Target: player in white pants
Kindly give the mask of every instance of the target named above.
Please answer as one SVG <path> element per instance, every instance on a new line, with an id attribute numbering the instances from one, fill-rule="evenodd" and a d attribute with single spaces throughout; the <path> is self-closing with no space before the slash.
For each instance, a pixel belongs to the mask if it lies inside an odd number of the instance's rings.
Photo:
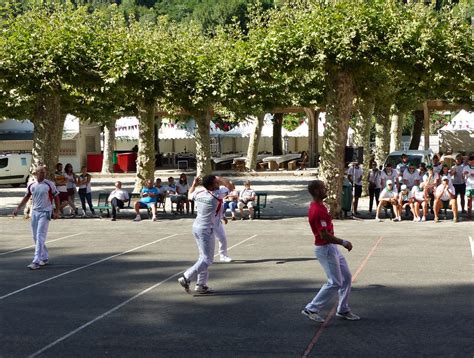
<path id="1" fill-rule="evenodd" d="M 178 281 L 187 293 L 191 293 L 190 284 L 192 280 L 197 279 L 196 286 L 194 291 L 198 294 L 208 294 L 213 292 L 208 286 L 208 268 L 213 262 L 215 246 L 215 229 L 221 219 L 222 214 L 223 198 L 219 189 L 220 184 L 225 185 L 228 181 L 212 175 L 207 175 L 202 180 L 203 189 L 195 191 L 196 187 L 201 181 L 199 177 L 195 178 L 189 192 L 197 207 L 197 217 L 193 224 L 193 235 L 196 241 L 199 253 L 199 257 L 195 264 L 184 272 L 183 276 L 179 277 Z"/>
<path id="2" fill-rule="evenodd" d="M 224 224 L 228 224 L 228 220 L 225 216 L 225 210 L 223 204 L 221 207 L 221 215 L 220 213 L 222 219 L 217 221 L 214 230 L 214 234 L 219 243 L 219 254 L 221 262 L 230 262 L 233 260 L 228 256 L 227 247 L 227 237 L 225 231 Z M 223 199 L 229 194 L 230 190 L 224 186 L 220 186 L 220 195 Z"/>
<path id="3" fill-rule="evenodd" d="M 49 258 L 47 249 L 45 244 L 52 210 L 53 210 L 52 203 L 54 199 L 56 208 L 54 212 L 54 218 L 59 217 L 59 193 L 56 188 L 54 183 L 46 179 L 46 169 L 42 166 L 38 166 L 35 172 L 36 176 L 36 181 L 28 185 L 26 194 L 18 206 L 13 212 L 13 216 L 17 215 L 19 210 L 32 198 L 32 208 L 31 221 L 33 237 L 35 244 L 35 251 L 32 263 L 27 266 L 30 270 L 35 270 L 47 264 Z"/>

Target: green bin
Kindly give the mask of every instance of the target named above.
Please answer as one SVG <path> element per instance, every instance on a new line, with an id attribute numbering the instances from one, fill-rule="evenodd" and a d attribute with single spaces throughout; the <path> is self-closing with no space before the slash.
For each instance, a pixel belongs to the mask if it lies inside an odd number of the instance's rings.
<path id="1" fill-rule="evenodd" d="M 352 208 L 352 185 L 350 181 L 349 181 L 347 177 L 345 177 L 343 183 L 342 193 L 341 206 L 346 216 L 348 212 L 351 212 Z"/>

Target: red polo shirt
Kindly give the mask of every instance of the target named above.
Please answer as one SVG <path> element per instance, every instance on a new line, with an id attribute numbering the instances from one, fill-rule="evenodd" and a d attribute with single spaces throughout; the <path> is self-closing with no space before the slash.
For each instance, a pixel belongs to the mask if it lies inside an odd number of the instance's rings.
<path id="1" fill-rule="evenodd" d="M 308 212 L 308 220 L 315 238 L 314 245 L 321 246 L 330 243 L 321 237 L 321 230 L 327 230 L 330 234 L 334 235 L 332 219 L 326 207 L 323 203 L 320 203 L 313 201 L 310 205 Z"/>

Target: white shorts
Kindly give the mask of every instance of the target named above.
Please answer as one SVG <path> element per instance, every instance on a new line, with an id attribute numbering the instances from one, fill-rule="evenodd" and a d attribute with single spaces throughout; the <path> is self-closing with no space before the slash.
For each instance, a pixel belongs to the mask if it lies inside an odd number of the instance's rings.
<path id="1" fill-rule="evenodd" d="M 245 206 L 245 205 L 249 208 L 253 208 L 255 205 L 254 201 L 250 201 L 245 204 L 243 202 L 239 201 L 238 206 L 239 209 L 243 209 Z"/>

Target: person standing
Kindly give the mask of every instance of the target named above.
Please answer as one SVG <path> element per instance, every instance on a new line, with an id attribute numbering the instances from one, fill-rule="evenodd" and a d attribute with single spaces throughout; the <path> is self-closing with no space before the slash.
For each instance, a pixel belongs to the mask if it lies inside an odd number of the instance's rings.
<path id="1" fill-rule="evenodd" d="M 470 155 L 469 158 L 468 164 L 464 166 L 463 170 L 463 174 L 466 184 L 466 194 L 465 194 L 467 201 L 467 215 L 470 220 L 472 217 L 472 203 L 474 199 L 474 155 Z"/>
<path id="2" fill-rule="evenodd" d="M 452 183 L 455 189 L 456 197 L 460 196 L 460 204 L 462 213 L 466 213 L 465 206 L 465 201 L 466 185 L 465 180 L 463 174 L 464 166 L 463 159 L 462 155 L 458 154 L 455 159 L 455 165 L 451 167 Z"/>
<path id="3" fill-rule="evenodd" d="M 369 214 L 372 214 L 373 203 L 375 198 L 376 206 L 378 206 L 381 189 L 382 176 L 381 172 L 378 168 L 375 160 L 372 164 L 372 168 L 369 172 L 368 177 L 368 182 L 369 204 Z"/>
<path id="4" fill-rule="evenodd" d="M 327 197 L 325 183 L 319 180 L 314 180 L 308 186 L 308 190 L 313 200 L 310 205 L 308 213 L 308 220 L 312 231 L 314 235 L 315 253 L 317 259 L 325 271 L 328 281 L 321 288 L 312 301 L 307 304 L 301 313 L 310 319 L 319 322 L 324 322 L 324 318 L 320 316 L 320 312 L 331 300 L 337 294 L 339 294 L 339 301 L 336 313 L 336 316 L 348 320 L 355 321 L 361 318 L 354 314 L 349 307 L 349 297 L 351 289 L 352 277 L 348 264 L 344 257 L 338 250 L 337 245 L 341 245 L 349 251 L 353 250 L 351 242 L 337 238 L 334 234 L 334 229 L 331 217 L 323 201 Z"/>
<path id="5" fill-rule="evenodd" d="M 68 203 L 71 208 L 73 214 L 72 215 L 73 217 L 77 215 L 78 215 L 78 210 L 75 204 L 74 199 L 75 201 L 76 186 L 77 178 L 73 170 L 73 166 L 69 163 L 67 163 L 64 169 L 64 175 L 66 179 L 66 185 L 68 197 Z"/>
<path id="6" fill-rule="evenodd" d="M 119 210 L 120 209 L 124 208 L 125 202 L 129 200 L 129 196 L 128 192 L 122 189 L 122 182 L 118 180 L 115 184 L 115 189 L 109 194 L 108 201 L 111 204 L 112 208 L 112 217 L 111 221 L 116 221 L 116 215 Z"/>
<path id="7" fill-rule="evenodd" d="M 182 276 L 178 278 L 179 284 L 184 288 L 187 293 L 191 293 L 190 284 L 193 280 L 197 280 L 194 292 L 198 294 L 209 294 L 214 292 L 208 286 L 208 281 L 209 275 L 208 268 L 213 263 L 215 246 L 215 228 L 221 218 L 221 209 L 223 201 L 220 195 L 220 185 L 228 185 L 228 181 L 222 178 L 212 175 L 208 175 L 202 178 L 202 183 L 203 189 L 196 190 L 196 186 L 201 185 L 201 179 L 197 176 L 190 187 L 189 192 L 196 204 L 197 208 L 197 216 L 193 224 L 192 230 L 199 252 L 199 257 L 193 266 L 187 269 Z"/>
<path id="8" fill-rule="evenodd" d="M 347 173 L 351 182 L 353 186 L 354 191 L 353 198 L 353 214 L 359 215 L 358 208 L 358 201 L 362 194 L 362 182 L 363 172 L 358 162 L 353 162 L 349 168 Z"/>
<path id="9" fill-rule="evenodd" d="M 52 214 L 53 208 L 52 204 L 54 199 L 55 207 L 53 217 L 57 218 L 59 214 L 60 203 L 59 198 L 59 193 L 54 183 L 46 179 L 46 168 L 43 166 L 38 166 L 35 171 L 36 180 L 28 185 L 26 193 L 19 205 L 13 210 L 13 217 L 17 216 L 19 210 L 32 198 L 32 205 L 31 222 L 33 238 L 35 245 L 35 250 L 33 260 L 27 267 L 31 270 L 35 270 L 47 264 L 49 259 L 48 252 L 46 245 L 49 223 Z"/>
<path id="10" fill-rule="evenodd" d="M 228 220 L 225 215 L 225 205 L 221 205 L 221 211 L 220 215 L 221 219 L 216 222 L 216 226 L 214 232 L 215 236 L 219 243 L 219 247 L 218 249 L 221 262 L 230 262 L 233 260 L 228 256 L 227 247 L 227 238 L 224 227 L 228 222 Z M 220 190 L 219 197 L 223 198 L 227 197 L 230 191 L 228 187 L 224 186 L 220 186 Z"/>
<path id="11" fill-rule="evenodd" d="M 77 184 L 79 188 L 78 191 L 83 211 L 83 217 L 87 217 L 86 212 L 86 199 L 89 206 L 90 211 L 92 216 L 95 216 L 95 211 L 93 207 L 92 201 L 91 182 L 92 177 L 87 171 L 87 167 L 82 165 L 81 169 L 81 173 L 77 179 Z"/>

